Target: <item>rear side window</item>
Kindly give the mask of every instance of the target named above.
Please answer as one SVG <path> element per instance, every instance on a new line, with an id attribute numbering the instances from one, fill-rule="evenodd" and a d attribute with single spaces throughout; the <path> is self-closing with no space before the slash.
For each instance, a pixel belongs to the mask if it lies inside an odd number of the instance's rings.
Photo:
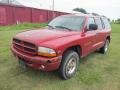
<path id="1" fill-rule="evenodd" d="M 111 27 L 109 22 L 107 18 L 102 18 L 102 19 L 104 26 L 105 29 L 110 29 Z"/>
<path id="2" fill-rule="evenodd" d="M 96 20 L 95 21 L 98 26 L 98 29 L 103 29 L 103 27 L 101 19 L 98 17 L 94 19 Z"/>

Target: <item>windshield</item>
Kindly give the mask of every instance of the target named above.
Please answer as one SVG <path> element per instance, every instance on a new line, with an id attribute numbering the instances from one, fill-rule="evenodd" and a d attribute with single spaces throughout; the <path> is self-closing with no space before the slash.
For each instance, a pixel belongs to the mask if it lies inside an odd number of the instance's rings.
<path id="1" fill-rule="evenodd" d="M 61 17 L 62 16 L 58 17 L 52 20 L 48 25 L 49 26 L 53 28 L 60 28 L 71 30 L 77 31 L 81 31 L 82 28 L 85 21 L 85 18 L 82 16 L 63 16 Z M 61 29 L 59 29 L 59 30 L 60 30 Z"/>

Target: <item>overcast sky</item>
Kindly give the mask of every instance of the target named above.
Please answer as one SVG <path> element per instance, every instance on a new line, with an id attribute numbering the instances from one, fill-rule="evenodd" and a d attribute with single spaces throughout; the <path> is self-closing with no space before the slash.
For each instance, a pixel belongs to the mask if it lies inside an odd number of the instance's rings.
<path id="1" fill-rule="evenodd" d="M 82 8 L 86 9 L 87 12 L 91 13 L 93 12 L 98 13 L 98 14 L 107 16 L 108 18 L 115 19 L 120 18 L 120 0 L 54 0 L 55 2 L 55 10 L 62 11 L 72 11 L 72 9 L 78 7 L 78 8 Z M 27 4 L 29 6 L 40 8 L 52 9 L 52 0 L 17 0 Z"/>

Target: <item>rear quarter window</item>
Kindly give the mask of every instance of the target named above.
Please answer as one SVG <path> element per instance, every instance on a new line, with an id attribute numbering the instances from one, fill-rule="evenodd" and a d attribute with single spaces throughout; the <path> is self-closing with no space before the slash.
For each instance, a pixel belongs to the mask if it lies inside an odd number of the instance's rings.
<path id="1" fill-rule="evenodd" d="M 105 29 L 111 29 L 111 26 L 107 18 L 102 18 L 102 19 L 104 26 Z"/>

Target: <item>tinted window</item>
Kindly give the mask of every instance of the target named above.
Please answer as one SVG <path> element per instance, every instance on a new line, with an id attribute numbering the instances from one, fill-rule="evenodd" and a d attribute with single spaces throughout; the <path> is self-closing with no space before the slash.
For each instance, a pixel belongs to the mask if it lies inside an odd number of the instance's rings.
<path id="1" fill-rule="evenodd" d="M 89 25 L 91 24 L 95 24 L 94 18 L 89 18 L 88 20 L 87 27 L 89 30 Z"/>
<path id="2" fill-rule="evenodd" d="M 111 28 L 110 24 L 107 18 L 102 18 L 102 20 L 104 24 L 104 28 L 107 29 Z"/>
<path id="3" fill-rule="evenodd" d="M 61 17 L 62 16 L 58 17 L 52 20 L 48 25 L 53 27 L 54 28 L 63 28 L 70 29 L 76 31 L 80 31 L 84 25 L 85 19 L 85 17 L 79 16 L 63 16 Z M 60 30 L 62 29 L 58 29 L 56 30 Z"/>
<path id="4" fill-rule="evenodd" d="M 94 19 L 95 18 L 89 18 L 88 21 L 88 25 L 91 24 L 95 24 Z"/>
<path id="5" fill-rule="evenodd" d="M 95 21 L 98 26 L 98 29 L 103 29 L 103 27 L 102 22 L 100 18 L 95 18 Z"/>

